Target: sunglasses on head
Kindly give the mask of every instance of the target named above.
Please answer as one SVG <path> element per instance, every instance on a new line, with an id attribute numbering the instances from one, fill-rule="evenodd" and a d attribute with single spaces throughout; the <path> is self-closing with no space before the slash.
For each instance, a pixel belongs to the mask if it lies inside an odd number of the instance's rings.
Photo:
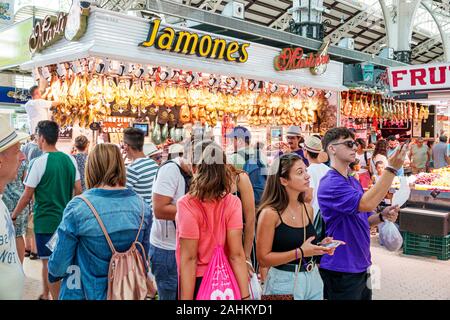
<path id="1" fill-rule="evenodd" d="M 345 145 L 349 148 L 353 148 L 353 146 L 359 146 L 357 145 L 359 144 L 354 141 L 343 141 L 345 142 L 335 143 L 331 144 L 334 145 Z"/>

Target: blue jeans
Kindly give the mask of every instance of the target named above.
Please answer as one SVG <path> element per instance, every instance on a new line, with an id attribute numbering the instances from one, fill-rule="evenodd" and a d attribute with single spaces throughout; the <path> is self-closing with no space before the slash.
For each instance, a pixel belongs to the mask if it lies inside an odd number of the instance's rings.
<path id="1" fill-rule="evenodd" d="M 151 266 L 153 274 L 154 274 L 157 286 L 158 294 L 160 300 L 177 300 L 177 293 L 178 277 L 176 261 L 175 254 L 175 250 L 166 250 L 150 245 L 150 249 L 149 251 Z"/>
<path id="2" fill-rule="evenodd" d="M 294 300 L 323 300 L 324 285 L 317 266 L 310 272 L 298 272 L 296 278 L 295 272 L 284 271 L 274 268 L 270 268 L 267 277 L 263 290 L 263 294 L 267 295 L 278 294 L 294 294 Z M 295 284 L 295 293 L 294 290 L 294 282 Z"/>

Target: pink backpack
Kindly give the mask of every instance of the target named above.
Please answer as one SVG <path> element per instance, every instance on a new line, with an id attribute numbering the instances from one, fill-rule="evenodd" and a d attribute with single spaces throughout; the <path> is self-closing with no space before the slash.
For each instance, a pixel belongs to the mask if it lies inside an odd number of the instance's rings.
<path id="1" fill-rule="evenodd" d="M 220 226 L 216 236 L 213 229 L 209 226 L 206 212 L 202 204 L 197 200 L 207 225 L 215 241 L 216 245 L 207 269 L 204 275 L 197 295 L 196 300 L 241 300 L 241 296 L 239 286 L 237 282 L 224 250 L 224 245 L 220 243 L 225 243 L 226 239 L 226 227 L 224 221 L 224 210 L 226 206 L 226 203 L 223 205 L 220 218 Z M 218 238 L 221 242 L 217 241 Z"/>

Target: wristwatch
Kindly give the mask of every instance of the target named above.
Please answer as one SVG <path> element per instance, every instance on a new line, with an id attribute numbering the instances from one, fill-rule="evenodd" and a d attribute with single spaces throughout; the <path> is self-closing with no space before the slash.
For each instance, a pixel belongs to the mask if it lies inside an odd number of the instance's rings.
<path id="1" fill-rule="evenodd" d="M 386 166 L 385 169 L 385 170 L 390 172 L 393 173 L 396 177 L 398 174 L 398 170 L 390 166 Z"/>

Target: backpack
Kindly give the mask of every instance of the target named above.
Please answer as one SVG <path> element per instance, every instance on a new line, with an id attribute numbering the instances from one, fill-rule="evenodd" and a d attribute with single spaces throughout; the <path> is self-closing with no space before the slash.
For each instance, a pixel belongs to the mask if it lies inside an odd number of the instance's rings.
<path id="1" fill-rule="evenodd" d="M 157 178 L 160 168 L 169 163 L 174 163 L 178 168 L 185 182 L 185 193 L 186 195 L 189 191 L 190 184 L 192 179 L 192 176 L 188 175 L 181 167 L 180 165 L 179 165 L 175 162 L 171 160 L 168 160 L 160 166 L 157 172 L 154 181 Z M 174 220 L 172 221 L 176 229 L 176 224 Z M 167 227 L 167 224 L 166 225 Z"/>
<path id="2" fill-rule="evenodd" d="M 244 158 L 245 162 L 243 169 L 248 175 L 252 185 L 253 189 L 254 197 L 256 207 L 260 202 L 265 186 L 267 178 L 266 173 L 266 167 L 262 161 L 261 161 L 259 156 L 259 152 L 257 152 L 256 157 L 245 154 Z"/>
<path id="3" fill-rule="evenodd" d="M 117 252 L 98 213 L 90 201 L 83 196 L 79 196 L 89 207 L 97 220 L 102 230 L 112 252 L 112 256 L 109 264 L 108 279 L 107 300 L 144 300 L 147 295 L 147 273 L 146 268 L 147 259 L 142 257 L 146 255 L 143 245 L 138 240 L 144 221 L 144 202 L 141 198 L 142 206 L 142 217 L 140 226 L 135 240 L 127 251 L 123 252 Z M 142 249 L 142 254 L 139 252 L 138 247 Z"/>
<path id="4" fill-rule="evenodd" d="M 215 234 L 213 229 L 209 226 L 206 212 L 200 201 L 196 200 L 206 222 L 207 226 L 213 237 L 215 242 L 215 248 L 205 273 L 202 279 L 201 284 L 196 297 L 196 300 L 241 300 L 241 296 L 239 286 L 224 250 L 224 244 L 221 244 L 224 238 L 226 242 L 226 229 L 224 219 L 224 210 L 227 204 L 223 204 L 220 219 L 219 231 Z"/>
<path id="5" fill-rule="evenodd" d="M 185 194 L 187 194 L 189 190 L 190 185 L 192 178 L 192 176 L 186 173 L 185 172 L 181 167 L 180 165 L 175 162 L 171 160 L 168 160 L 160 166 L 157 172 L 154 180 L 156 180 L 158 173 L 160 168 L 169 163 L 174 163 L 178 168 L 185 182 Z"/>

